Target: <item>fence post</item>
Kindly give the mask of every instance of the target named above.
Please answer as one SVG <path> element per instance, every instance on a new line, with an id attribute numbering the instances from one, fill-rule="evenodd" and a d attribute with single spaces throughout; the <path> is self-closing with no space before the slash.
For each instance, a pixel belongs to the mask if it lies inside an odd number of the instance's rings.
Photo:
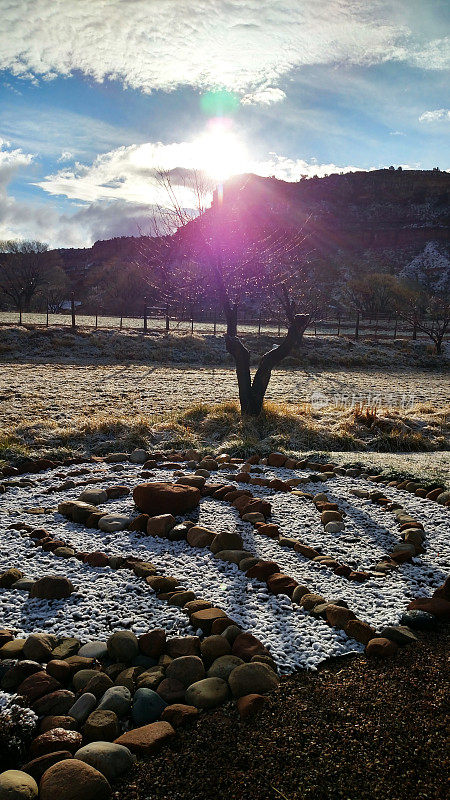
<path id="1" fill-rule="evenodd" d="M 148 327 L 147 322 L 147 299 L 145 296 L 144 300 L 145 306 L 144 304 L 144 309 L 143 326 L 144 334 L 148 333 L 147 332 Z"/>
<path id="2" fill-rule="evenodd" d="M 378 336 L 378 315 L 376 315 L 375 322 L 375 338 L 379 337 Z"/>
<path id="3" fill-rule="evenodd" d="M 413 329 L 412 338 L 414 341 L 417 340 L 417 320 L 416 316 L 414 316 L 413 323 Z"/>
<path id="4" fill-rule="evenodd" d="M 393 338 L 396 339 L 397 331 L 397 326 L 398 318 L 396 313 L 395 315 L 394 333 L 394 334 Z"/>
<path id="5" fill-rule="evenodd" d="M 258 336 L 262 335 L 261 334 L 262 315 L 261 309 L 259 313 L 258 324 Z"/>
<path id="6" fill-rule="evenodd" d="M 96 313 L 95 318 L 95 328 L 97 331 L 98 325 L 98 313 Z"/>
<path id="7" fill-rule="evenodd" d="M 213 322 L 213 335 L 216 336 L 217 320 L 217 312 L 215 309 L 214 313 Z"/>
<path id="8" fill-rule="evenodd" d="M 120 317 L 119 330 L 122 330 L 123 322 L 123 316 Z"/>
<path id="9" fill-rule="evenodd" d="M 74 294 L 72 291 L 71 300 L 71 323 L 72 329 L 75 329 L 76 325 L 75 310 L 75 303 Z"/>
<path id="10" fill-rule="evenodd" d="M 169 308 L 167 304 L 166 306 L 165 321 L 165 328 L 166 332 L 169 332 L 170 326 L 169 312 Z"/>
<path id="11" fill-rule="evenodd" d="M 20 306 L 19 311 L 19 325 L 22 325 L 22 309 Z"/>
<path id="12" fill-rule="evenodd" d="M 281 322 L 280 315 L 278 312 L 278 337 L 280 337 L 281 331 Z"/>
<path id="13" fill-rule="evenodd" d="M 47 300 L 46 317 L 46 326 L 48 329 L 49 325 L 49 304 Z"/>
<path id="14" fill-rule="evenodd" d="M 360 317 L 360 313 L 358 310 L 357 315 L 355 329 L 355 339 L 357 340 L 359 337 L 359 327 Z"/>
<path id="15" fill-rule="evenodd" d="M 339 314 L 338 319 L 337 335 L 338 337 L 340 336 L 341 318 Z"/>
<path id="16" fill-rule="evenodd" d="M 194 318 L 192 313 L 191 315 L 191 335 L 193 334 L 194 330 Z"/>

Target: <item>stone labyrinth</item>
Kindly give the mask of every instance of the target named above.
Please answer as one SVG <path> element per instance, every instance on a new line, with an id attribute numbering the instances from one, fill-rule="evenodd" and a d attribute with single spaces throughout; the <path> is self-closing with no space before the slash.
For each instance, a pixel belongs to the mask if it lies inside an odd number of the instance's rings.
<path id="1" fill-rule="evenodd" d="M 109 784 L 130 766 L 131 752 L 149 753 L 175 733 L 175 728 L 204 709 L 235 699 L 242 719 L 254 712 L 283 676 L 301 668 L 315 669 L 324 659 L 366 649 L 368 656 L 393 656 L 398 647 L 415 642 L 414 629 L 432 627 L 450 614 L 450 543 L 448 532 L 450 493 L 444 486 L 386 480 L 383 475 L 287 458 L 279 453 L 245 462 L 223 455 L 202 457 L 197 452 L 149 454 L 140 450 L 81 463 L 30 462 L 18 473 L 6 467 L 0 486 L 0 682 L 4 706 L 19 695 L 30 709 L 30 739 L 22 755 L 22 769 L 40 783 L 40 798 L 64 797 L 64 785 L 81 779 L 76 770 L 86 769 L 85 779 L 96 782 L 96 797 L 109 796 Z"/>

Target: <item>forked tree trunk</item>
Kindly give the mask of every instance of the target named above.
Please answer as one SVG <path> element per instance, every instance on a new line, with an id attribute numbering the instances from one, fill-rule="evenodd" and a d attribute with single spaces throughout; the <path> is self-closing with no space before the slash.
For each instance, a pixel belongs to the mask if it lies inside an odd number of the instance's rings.
<path id="1" fill-rule="evenodd" d="M 300 344 L 304 332 L 309 322 L 309 315 L 295 315 L 282 342 L 277 346 L 263 355 L 252 381 L 250 371 L 250 354 L 237 335 L 237 308 L 233 307 L 226 310 L 227 322 L 227 333 L 225 337 L 227 351 L 231 354 L 235 361 L 239 392 L 241 415 L 257 416 L 262 412 L 264 399 L 272 371 L 284 358 L 288 356 L 294 347 Z"/>

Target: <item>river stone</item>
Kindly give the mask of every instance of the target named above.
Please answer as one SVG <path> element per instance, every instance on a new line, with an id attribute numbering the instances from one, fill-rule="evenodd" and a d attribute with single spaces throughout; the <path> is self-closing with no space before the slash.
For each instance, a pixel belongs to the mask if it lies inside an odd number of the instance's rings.
<path id="1" fill-rule="evenodd" d="M 107 647 L 110 657 L 119 662 L 130 662 L 139 654 L 139 646 L 138 639 L 132 631 L 126 630 L 117 631 L 107 640 Z"/>
<path id="2" fill-rule="evenodd" d="M 223 532 L 216 535 L 211 544 L 210 547 L 211 552 L 215 554 L 223 550 L 243 550 L 243 542 L 242 538 L 238 533 L 232 532 Z"/>
<path id="3" fill-rule="evenodd" d="M 72 717 L 80 724 L 84 723 L 97 704 L 97 700 L 95 695 L 86 691 L 80 696 L 69 710 L 68 715 Z"/>
<path id="4" fill-rule="evenodd" d="M 83 690 L 90 680 L 95 677 L 99 674 L 98 670 L 92 669 L 83 669 L 78 671 L 74 674 L 72 679 L 73 685 L 76 691 Z"/>
<path id="5" fill-rule="evenodd" d="M 160 695 L 151 689 L 147 688 L 139 688 L 136 692 L 133 699 L 132 714 L 132 718 L 135 725 L 139 727 L 149 723 L 157 721 L 160 717 L 167 704 Z"/>
<path id="6" fill-rule="evenodd" d="M 45 634 L 30 634 L 25 642 L 22 653 L 25 659 L 40 662 L 47 662 L 51 659 L 52 649 L 55 644 L 54 638 Z"/>
<path id="7" fill-rule="evenodd" d="M 185 700 L 186 704 L 191 705 L 199 709 L 205 709 L 214 708 L 226 702 L 228 698 L 228 686 L 225 680 L 218 677 L 208 677 L 190 685 L 187 689 L 185 695 Z"/>
<path id="8" fill-rule="evenodd" d="M 387 626 L 380 631 L 379 636 L 386 638 L 394 642 L 400 646 L 404 646 L 416 642 L 417 638 L 409 628 L 405 626 L 400 625 L 398 626 Z"/>
<path id="9" fill-rule="evenodd" d="M 37 757 L 52 752 L 67 750 L 72 753 L 82 744 L 82 737 L 80 733 L 74 730 L 70 730 L 63 728 L 54 728 L 37 736 L 33 741 L 30 748 L 30 752 L 33 757 Z"/>
<path id="10" fill-rule="evenodd" d="M 121 744 L 127 747 L 133 752 L 144 754 L 151 754 L 159 750 L 164 743 L 175 735 L 175 730 L 168 722 L 162 721 L 158 721 L 126 732 L 116 740 L 116 744 Z"/>
<path id="11" fill-rule="evenodd" d="M 93 658 L 99 661 L 104 660 L 108 655 L 108 650 L 106 642 L 97 640 L 92 640 L 94 641 L 88 642 L 81 647 L 78 652 L 79 655 L 89 658 Z"/>
<path id="12" fill-rule="evenodd" d="M 437 624 L 436 617 L 428 612 L 419 610 L 410 610 L 402 615 L 401 620 L 401 624 L 417 630 L 434 630 Z"/>
<path id="13" fill-rule="evenodd" d="M 121 745 L 110 742 L 102 741 L 98 741 L 87 744 L 76 751 L 74 758 L 83 761 L 98 770 L 108 781 L 112 782 L 116 780 L 129 770 L 133 764 L 135 759 L 128 748 Z"/>
<path id="14" fill-rule="evenodd" d="M 20 770 L 10 769 L 0 774 L 0 796 L 1 800 L 35 800 L 38 796 L 38 785 L 32 776 Z"/>
<path id="15" fill-rule="evenodd" d="M 231 651 L 231 645 L 226 638 L 221 635 L 214 635 L 205 638 L 201 643 L 200 647 L 201 651 L 201 655 L 206 664 L 210 665 L 217 659 L 230 653 Z"/>
<path id="16" fill-rule="evenodd" d="M 88 741 L 113 741 L 118 736 L 118 717 L 113 711 L 107 710 L 97 710 L 91 713 L 87 719 L 83 729 L 84 739 Z"/>
<path id="17" fill-rule="evenodd" d="M 58 644 L 54 648 L 52 652 L 52 658 L 64 660 L 68 658 L 77 654 L 79 650 L 80 646 L 80 642 L 77 638 L 73 637 L 63 637 L 58 640 Z"/>
<path id="18" fill-rule="evenodd" d="M 125 686 L 113 686 L 106 691 L 101 700 L 98 706 L 98 710 L 110 710 L 115 712 L 119 718 L 126 715 L 131 705 L 131 693 Z"/>
<path id="19" fill-rule="evenodd" d="M 111 788 L 109 783 L 101 773 L 89 765 L 80 760 L 74 758 L 61 761 L 48 769 L 41 778 L 39 800 L 108 800 L 111 796 Z"/>
<path id="20" fill-rule="evenodd" d="M 105 490 L 97 488 L 89 488 L 84 490 L 81 494 L 78 499 L 89 504 L 96 505 L 104 503 L 108 500 L 108 496 Z"/>
<path id="21" fill-rule="evenodd" d="M 141 484 L 135 487 L 133 494 L 134 501 L 139 510 L 152 516 L 168 513 L 176 516 L 192 510 L 197 506 L 200 500 L 201 494 L 197 487 L 185 486 L 163 482 L 156 482 L 152 483 Z"/>
<path id="22" fill-rule="evenodd" d="M 198 656 L 188 655 L 174 659 L 168 666 L 166 670 L 166 678 L 180 682 L 185 689 L 192 684 L 201 680 L 205 677 L 205 670 L 203 662 Z"/>
<path id="23" fill-rule="evenodd" d="M 34 579 L 25 577 L 20 579 L 13 584 L 11 588 L 14 590 L 23 591 L 30 591 L 35 581 Z M 58 550 L 62 548 L 57 548 Z M 56 554 L 56 550 L 54 551 Z M 72 552 L 71 554 L 73 554 L 73 550 Z"/>
<path id="24" fill-rule="evenodd" d="M 74 693 L 68 690 L 61 689 L 50 693 L 38 699 L 32 704 L 32 708 L 38 716 L 62 715 L 66 715 L 69 708 L 73 705 L 75 698 Z"/>
<path id="25" fill-rule="evenodd" d="M 71 581 L 64 577 L 60 576 L 46 576 L 35 581 L 30 591 L 30 597 L 42 599 L 63 599 L 68 597 L 76 590 L 71 582 Z"/>
<path id="26" fill-rule="evenodd" d="M 279 677 L 262 663 L 254 662 L 244 664 L 235 668 L 230 674 L 228 681 L 234 698 L 238 698 L 250 694 L 264 694 L 271 691 L 277 687 L 279 683 Z"/>
<path id="27" fill-rule="evenodd" d="M 131 519 L 128 515 L 117 513 L 111 513 L 103 516 L 99 519 L 98 526 L 99 529 L 105 532 L 116 532 L 125 529 L 131 521 Z"/>
<path id="28" fill-rule="evenodd" d="M 225 655 L 216 659 L 211 665 L 207 673 L 207 677 L 216 677 L 221 679 L 227 681 L 230 674 L 235 668 L 245 663 L 244 661 L 236 656 L 230 655 Z"/>

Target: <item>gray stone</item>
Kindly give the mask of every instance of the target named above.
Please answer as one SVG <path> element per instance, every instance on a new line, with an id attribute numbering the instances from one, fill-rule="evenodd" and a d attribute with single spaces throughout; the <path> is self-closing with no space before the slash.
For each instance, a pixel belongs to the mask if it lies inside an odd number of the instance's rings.
<path id="1" fill-rule="evenodd" d="M 108 657 L 108 651 L 106 642 L 97 640 L 92 640 L 94 641 L 88 642 L 81 647 L 78 652 L 78 655 L 90 658 L 94 658 L 101 661 Z"/>
<path id="2" fill-rule="evenodd" d="M 202 660 L 198 656 L 190 655 L 186 655 L 174 659 L 168 666 L 166 670 L 166 677 L 179 682 L 186 688 L 192 684 L 201 680 L 205 677 L 205 669 Z"/>
<path id="3" fill-rule="evenodd" d="M 146 450 L 138 448 L 131 452 L 129 459 L 130 462 L 136 464 L 144 464 L 148 458 L 148 454 Z"/>
<path id="4" fill-rule="evenodd" d="M 234 698 L 238 698 L 250 694 L 264 694 L 278 687 L 279 681 L 278 676 L 268 667 L 264 664 L 256 662 L 244 664 L 235 668 L 231 673 L 228 680 Z"/>
<path id="5" fill-rule="evenodd" d="M 133 723 L 138 727 L 157 721 L 160 717 L 167 704 L 156 692 L 149 688 L 139 688 L 136 692 L 133 699 L 132 714 Z"/>
<path id="6" fill-rule="evenodd" d="M 416 642 L 417 638 L 409 628 L 405 626 L 385 626 L 377 636 L 391 640 L 400 646 L 404 646 Z"/>
<path id="7" fill-rule="evenodd" d="M 89 743 L 76 751 L 74 758 L 85 762 L 103 774 L 108 781 L 112 782 L 116 780 L 128 771 L 133 764 L 135 759 L 127 747 L 114 743 L 101 741 Z"/>
<path id="8" fill-rule="evenodd" d="M 132 631 L 126 630 L 123 630 L 114 632 L 107 642 L 107 647 L 110 657 L 119 662 L 123 662 L 127 663 L 132 661 L 139 654 L 139 648 L 138 639 Z"/>
<path id="9" fill-rule="evenodd" d="M 89 488 L 84 490 L 81 494 L 78 499 L 81 501 L 94 505 L 98 505 L 100 503 L 104 503 L 108 500 L 108 496 L 105 490 L 98 488 Z"/>
<path id="10" fill-rule="evenodd" d="M 97 710 L 110 710 L 115 712 L 119 718 L 126 716 L 131 704 L 131 692 L 124 686 L 113 686 L 107 690 L 101 699 Z"/>
<path id="11" fill-rule="evenodd" d="M 188 705 L 192 705 L 199 709 L 207 709 L 216 707 L 227 701 L 228 697 L 228 686 L 225 680 L 218 677 L 208 677 L 189 686 L 185 694 L 185 701 Z"/>
<path id="12" fill-rule="evenodd" d="M 83 724 L 87 719 L 90 713 L 94 710 L 97 703 L 95 695 L 86 691 L 80 696 L 69 710 L 67 715 L 74 718 L 79 724 Z"/>
<path id="13" fill-rule="evenodd" d="M 102 516 L 98 523 L 98 528 L 105 532 L 116 532 L 125 529 L 131 521 L 131 517 L 127 515 L 116 513 L 113 513 Z"/>
<path id="14" fill-rule="evenodd" d="M 213 662 L 207 673 L 207 677 L 217 677 L 227 681 L 230 674 L 235 668 L 245 663 L 244 661 L 236 656 L 230 655 L 226 655 L 218 658 Z"/>

